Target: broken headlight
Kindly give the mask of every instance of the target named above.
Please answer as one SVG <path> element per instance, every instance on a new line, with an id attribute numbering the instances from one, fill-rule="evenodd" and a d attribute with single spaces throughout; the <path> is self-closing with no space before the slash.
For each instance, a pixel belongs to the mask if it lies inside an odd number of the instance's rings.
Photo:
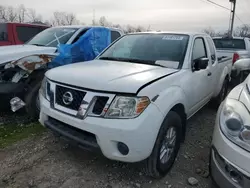
<path id="1" fill-rule="evenodd" d="M 113 101 L 105 115 L 106 118 L 121 118 L 119 119 L 126 118 L 134 118 L 140 115 L 147 107 L 150 103 L 150 101 L 148 97 L 131 97 L 117 96 Z"/>
<path id="2" fill-rule="evenodd" d="M 237 145 L 249 151 L 250 151 L 250 115 L 248 111 L 244 105 L 240 101 L 232 99 L 227 99 L 223 105 L 222 109 L 220 113 L 220 124 L 221 130 L 227 138 L 233 142 Z"/>

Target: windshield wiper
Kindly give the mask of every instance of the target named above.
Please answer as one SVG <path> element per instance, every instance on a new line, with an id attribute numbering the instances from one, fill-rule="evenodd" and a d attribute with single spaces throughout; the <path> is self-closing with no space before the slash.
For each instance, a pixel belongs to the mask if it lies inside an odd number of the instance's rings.
<path id="1" fill-rule="evenodd" d="M 40 44 L 31 44 L 30 45 L 40 46 L 44 46 L 46 45 Z"/>
<path id="2" fill-rule="evenodd" d="M 138 59 L 128 58 L 112 57 L 101 57 L 98 59 L 105 60 L 118 61 L 122 61 L 136 63 L 151 65 L 156 65 L 154 64 L 155 62 L 156 61 L 148 60 L 144 60 Z"/>

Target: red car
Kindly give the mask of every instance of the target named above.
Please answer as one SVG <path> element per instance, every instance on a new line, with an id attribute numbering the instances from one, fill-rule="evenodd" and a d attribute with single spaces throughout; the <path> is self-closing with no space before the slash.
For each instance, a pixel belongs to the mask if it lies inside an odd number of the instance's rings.
<path id="1" fill-rule="evenodd" d="M 42 31 L 48 28 L 50 26 L 34 24 L 20 23 L 0 23 L 0 46 L 13 45 L 21 44 L 25 43 L 32 38 L 37 34 Z"/>

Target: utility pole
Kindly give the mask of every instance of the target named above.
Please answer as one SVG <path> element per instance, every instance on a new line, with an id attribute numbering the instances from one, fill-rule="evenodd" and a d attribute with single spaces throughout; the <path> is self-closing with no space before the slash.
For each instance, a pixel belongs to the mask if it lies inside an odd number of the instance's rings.
<path id="1" fill-rule="evenodd" d="M 232 5 L 230 16 L 230 37 L 234 36 L 233 35 L 234 22 L 235 16 L 236 4 L 236 0 L 229 0 L 230 3 L 231 1 Z"/>

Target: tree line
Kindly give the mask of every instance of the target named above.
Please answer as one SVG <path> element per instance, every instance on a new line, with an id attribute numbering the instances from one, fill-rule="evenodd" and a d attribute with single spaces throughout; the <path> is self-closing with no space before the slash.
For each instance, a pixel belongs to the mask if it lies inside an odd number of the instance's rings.
<path id="1" fill-rule="evenodd" d="M 243 25 L 242 25 L 236 28 L 233 33 L 233 36 L 238 37 L 249 37 L 250 39 L 250 24 L 245 24 Z M 212 27 L 208 27 L 203 30 L 203 32 L 213 37 L 218 37 L 229 36 L 230 32 L 231 31 L 227 30 L 223 32 L 216 32 Z"/>
<path id="2" fill-rule="evenodd" d="M 85 23 L 80 21 L 76 16 L 74 13 L 65 12 L 59 11 L 55 11 L 52 16 L 50 20 L 44 20 L 41 14 L 38 14 L 35 10 L 30 8 L 26 8 L 24 5 L 20 5 L 16 7 L 10 6 L 1 6 L 0 4 L 0 23 L 3 22 L 10 22 L 27 23 L 31 23 L 44 24 L 52 26 L 69 25 L 85 25 Z M 97 25 L 109 27 L 115 27 L 121 29 L 126 33 L 149 31 L 150 29 L 150 25 L 147 29 L 139 25 L 140 26 L 125 25 L 115 24 L 111 22 L 108 21 L 105 16 L 101 16 L 99 20 L 92 20 L 92 25 Z M 237 27 L 234 32 L 234 36 L 246 37 L 250 37 L 250 25 L 243 25 L 238 27 Z M 229 31 L 220 32 L 216 32 L 212 27 L 209 27 L 202 30 L 213 37 L 218 36 L 227 36 L 229 33 Z"/>
<path id="3" fill-rule="evenodd" d="M 16 7 L 10 6 L 4 6 L 0 5 L 0 23 L 7 22 L 29 23 L 42 24 L 43 24 L 51 26 L 70 25 L 85 25 L 85 23 L 80 21 L 76 16 L 74 13 L 65 12 L 59 11 L 55 11 L 52 16 L 50 20 L 44 20 L 41 14 L 38 14 L 35 10 L 30 8 L 26 8 L 24 5 L 20 5 Z M 108 21 L 107 20 L 105 16 L 102 16 L 98 21 L 94 20 L 92 20 L 92 25 L 97 25 L 109 27 L 114 27 L 122 29 L 125 33 L 145 31 L 148 30 L 141 26 L 123 25 L 118 24 L 114 24 Z"/>

